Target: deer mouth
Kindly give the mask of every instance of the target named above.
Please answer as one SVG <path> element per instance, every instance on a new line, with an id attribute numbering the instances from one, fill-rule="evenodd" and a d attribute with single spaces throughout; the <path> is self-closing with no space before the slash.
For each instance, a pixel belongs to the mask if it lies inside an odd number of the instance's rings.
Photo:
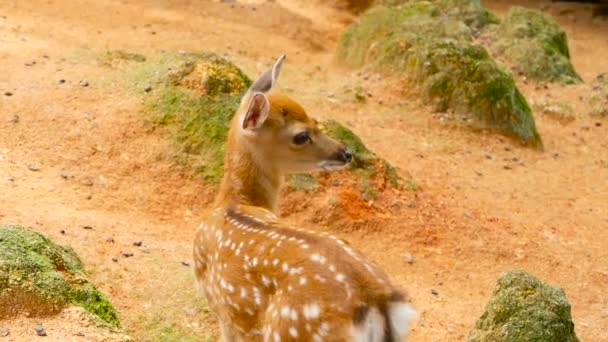
<path id="1" fill-rule="evenodd" d="M 349 162 L 338 161 L 332 160 L 327 160 L 320 162 L 318 165 L 321 170 L 326 171 L 335 171 L 345 169 L 349 164 Z"/>

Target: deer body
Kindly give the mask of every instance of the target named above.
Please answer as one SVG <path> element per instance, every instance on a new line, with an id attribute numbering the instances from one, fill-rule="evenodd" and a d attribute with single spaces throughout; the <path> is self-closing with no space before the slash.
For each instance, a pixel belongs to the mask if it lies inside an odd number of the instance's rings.
<path id="1" fill-rule="evenodd" d="M 194 242 L 195 274 L 212 310 L 219 316 L 223 341 L 359 341 L 363 342 L 400 341 L 405 335 L 413 312 L 404 295 L 391 285 L 387 275 L 344 241 L 328 234 L 290 226 L 278 219 L 275 214 L 278 191 L 285 173 L 316 169 L 330 170 L 348 165 L 350 156 L 343 146 L 319 131 L 314 120 L 310 119 L 299 105 L 283 95 L 267 95 L 276 81 L 283 57 L 256 82 L 245 96 L 232 124 L 226 146 L 225 173 L 213 212 L 198 230 Z"/>

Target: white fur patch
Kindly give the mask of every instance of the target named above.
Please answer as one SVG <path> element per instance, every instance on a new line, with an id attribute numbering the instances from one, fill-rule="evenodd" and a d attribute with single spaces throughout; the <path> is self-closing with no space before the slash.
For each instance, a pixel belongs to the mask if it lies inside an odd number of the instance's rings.
<path id="1" fill-rule="evenodd" d="M 352 327 L 353 342 L 382 342 L 384 338 L 385 323 L 383 318 L 380 312 L 377 308 L 373 307 L 368 312 L 363 322 L 358 325 Z"/>
<path id="2" fill-rule="evenodd" d="M 397 302 L 393 303 L 390 303 L 388 310 L 389 320 L 393 331 L 399 341 L 408 334 L 408 330 L 411 324 L 411 321 L 415 318 L 416 314 L 415 309 L 408 303 Z"/>

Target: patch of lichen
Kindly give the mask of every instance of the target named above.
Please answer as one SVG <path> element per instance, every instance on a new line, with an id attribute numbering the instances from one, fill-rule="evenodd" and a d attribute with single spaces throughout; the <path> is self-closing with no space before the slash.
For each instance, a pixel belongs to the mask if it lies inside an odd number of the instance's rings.
<path id="1" fill-rule="evenodd" d="M 389 73 L 402 73 L 411 79 L 428 101 L 434 103 L 439 111 L 456 111 L 471 116 L 474 127 L 481 127 L 494 129 L 506 135 L 516 137 L 525 144 L 537 147 L 542 146 L 529 105 L 517 88 L 510 73 L 496 63 L 482 47 L 472 43 L 471 29 L 465 23 L 454 18 L 443 18 L 437 5 L 428 1 L 417 1 L 394 7 L 377 6 L 364 13 L 358 23 L 353 24 L 347 28 L 341 38 L 336 57 L 349 66 L 359 66 L 366 65 L 376 70 Z"/>
<path id="2" fill-rule="evenodd" d="M 86 279 L 82 262 L 71 248 L 57 245 L 41 234 L 19 226 L 0 226 L 0 298 L 3 304 L 0 308 L 0 317 L 6 317 L 21 312 L 27 312 L 32 315 L 42 315 L 56 313 L 66 305 L 71 304 L 80 306 L 96 316 L 111 327 L 119 327 L 119 322 L 116 312 L 106 297 Z"/>
<path id="3" fill-rule="evenodd" d="M 579 342 L 574 330 L 574 324 L 572 320 L 570 306 L 563 290 L 545 283 L 524 271 L 515 271 L 504 274 L 500 279 L 490 301 L 487 305 L 484 312 L 469 335 L 468 342 L 497 341 L 509 342 L 530 341 L 557 342 Z"/>
<path id="4" fill-rule="evenodd" d="M 566 34 L 552 16 L 541 11 L 515 6 L 510 9 L 507 16 L 498 29 L 495 46 L 500 53 L 504 54 L 513 64 L 515 69 L 530 78 L 545 81 L 558 81 L 565 84 L 581 83 L 581 79 L 571 64 Z"/>

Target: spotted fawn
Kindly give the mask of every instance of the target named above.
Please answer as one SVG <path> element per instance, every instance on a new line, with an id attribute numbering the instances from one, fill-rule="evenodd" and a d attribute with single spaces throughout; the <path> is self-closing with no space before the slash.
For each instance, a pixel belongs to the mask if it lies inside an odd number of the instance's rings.
<path id="1" fill-rule="evenodd" d="M 285 56 L 283 56 L 255 82 L 244 96 L 231 124 L 225 149 L 225 173 L 213 211 L 197 231 L 194 244 L 194 254 L 196 278 L 210 306 L 217 316 L 223 341 L 403 341 L 414 313 L 406 295 L 391 284 L 386 274 L 346 242 L 327 233 L 304 229 L 282 221 L 275 215 L 279 189 L 286 174 L 316 170 L 328 171 L 344 168 L 353 158 L 343 145 L 324 134 L 299 104 L 284 95 L 272 93 Z"/>

